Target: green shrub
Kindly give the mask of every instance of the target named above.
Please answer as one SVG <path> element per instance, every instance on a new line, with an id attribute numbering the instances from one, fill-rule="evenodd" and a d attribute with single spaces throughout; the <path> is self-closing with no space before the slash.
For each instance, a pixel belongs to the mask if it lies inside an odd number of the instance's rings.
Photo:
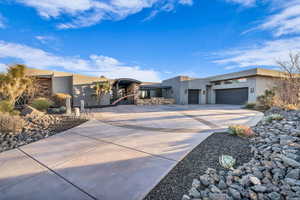
<path id="1" fill-rule="evenodd" d="M 37 98 L 33 100 L 31 104 L 32 107 L 38 110 L 42 111 L 46 111 L 49 107 L 53 105 L 53 102 L 50 100 L 46 98 Z"/>
<path id="2" fill-rule="evenodd" d="M 59 108 L 50 108 L 47 110 L 49 114 L 62 114 L 66 113 L 66 107 L 63 106 Z"/>
<path id="3" fill-rule="evenodd" d="M 59 107 L 66 106 L 66 100 L 67 98 L 71 98 L 72 97 L 68 94 L 62 93 L 57 93 L 55 94 L 54 94 L 52 98 L 54 102 L 55 106 Z"/>
<path id="4" fill-rule="evenodd" d="M 229 125 L 228 131 L 230 134 L 239 136 L 244 137 L 253 137 L 255 134 L 251 128 L 247 126 L 243 125 L 231 125 L 230 127 Z"/>
<path id="5" fill-rule="evenodd" d="M 59 109 L 61 113 L 66 113 L 66 109 L 67 110 L 65 106 L 61 106 Z"/>
<path id="6" fill-rule="evenodd" d="M 6 100 L 2 100 L 1 102 L 0 100 L 0 112 L 5 113 L 9 113 L 13 112 L 14 108 L 14 107 L 10 102 Z"/>
<path id="7" fill-rule="evenodd" d="M 246 103 L 245 106 L 246 109 L 254 109 L 256 107 L 256 103 Z"/>
<path id="8" fill-rule="evenodd" d="M 5 100 L 1 100 L 3 101 L 0 101 L 0 113 L 8 113 L 12 115 L 18 115 L 19 113 L 19 111 L 15 110 L 14 111 L 14 107 L 9 101 Z"/>
<path id="9" fill-rule="evenodd" d="M 270 122 L 272 122 L 274 120 L 279 121 L 284 119 L 284 117 L 282 115 L 278 114 L 272 114 L 270 115 L 265 117 L 265 121 Z"/>
<path id="10" fill-rule="evenodd" d="M 0 133 L 20 133 L 22 130 L 25 124 L 25 121 L 19 116 L 9 115 L 11 114 L 6 113 L 2 113 L 0 116 Z"/>

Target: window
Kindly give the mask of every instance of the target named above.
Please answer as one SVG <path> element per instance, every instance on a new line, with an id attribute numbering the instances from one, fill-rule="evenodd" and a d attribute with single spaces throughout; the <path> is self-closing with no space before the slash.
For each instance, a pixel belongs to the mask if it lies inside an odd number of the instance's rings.
<path id="1" fill-rule="evenodd" d="M 231 84 L 235 82 L 232 80 L 227 80 L 223 83 L 226 84 Z"/>
<path id="2" fill-rule="evenodd" d="M 215 85 L 221 85 L 221 81 L 218 81 L 213 84 Z"/>
<path id="3" fill-rule="evenodd" d="M 247 82 L 247 78 L 238 78 L 240 79 L 235 79 L 227 80 L 223 83 L 225 84 L 229 84 L 238 83 L 243 83 Z"/>

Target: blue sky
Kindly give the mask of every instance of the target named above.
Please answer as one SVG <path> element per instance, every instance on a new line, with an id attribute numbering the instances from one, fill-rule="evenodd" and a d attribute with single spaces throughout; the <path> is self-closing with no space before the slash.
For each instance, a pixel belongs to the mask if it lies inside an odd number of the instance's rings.
<path id="1" fill-rule="evenodd" d="M 202 77 L 236 71 L 255 67 L 276 68 L 276 60 L 285 60 L 290 52 L 300 52 L 300 0 L 149 0 L 21 0 L 0 0 L 0 70 L 4 70 L 7 64 L 16 63 L 23 63 L 30 67 L 45 69 L 52 69 L 97 76 L 104 75 L 111 78 L 130 77 L 145 81 L 158 81 L 178 75 L 187 75 L 195 77 Z"/>

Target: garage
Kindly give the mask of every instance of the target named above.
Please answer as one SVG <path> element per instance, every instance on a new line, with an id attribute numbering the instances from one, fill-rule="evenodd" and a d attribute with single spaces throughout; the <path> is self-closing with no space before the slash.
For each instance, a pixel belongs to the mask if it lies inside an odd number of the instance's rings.
<path id="1" fill-rule="evenodd" d="M 200 90 L 197 90 L 191 89 L 189 90 L 188 91 L 188 104 L 199 104 L 199 98 Z"/>
<path id="2" fill-rule="evenodd" d="M 236 88 L 234 89 L 224 89 L 216 90 L 216 104 L 229 104 L 240 105 L 245 104 L 248 100 L 248 88 Z"/>

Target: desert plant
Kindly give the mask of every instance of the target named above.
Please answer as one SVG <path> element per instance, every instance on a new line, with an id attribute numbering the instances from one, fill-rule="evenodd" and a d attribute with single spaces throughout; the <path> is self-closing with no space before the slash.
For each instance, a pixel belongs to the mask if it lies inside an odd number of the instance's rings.
<path id="1" fill-rule="evenodd" d="M 64 93 L 57 93 L 53 95 L 52 99 L 55 105 L 55 106 L 59 107 L 64 106 L 66 106 L 66 99 L 71 98 L 71 95 Z"/>
<path id="2" fill-rule="evenodd" d="M 251 128 L 247 126 L 243 125 L 231 125 L 230 127 L 229 125 L 228 131 L 230 134 L 239 136 L 244 137 L 253 137 L 255 134 Z"/>
<path id="3" fill-rule="evenodd" d="M 227 155 L 223 155 L 219 157 L 219 162 L 222 167 L 226 169 L 230 169 L 233 170 L 233 166 L 234 166 L 236 162 L 236 158 L 235 160 L 232 156 Z"/>
<path id="4" fill-rule="evenodd" d="M 260 108 L 265 109 L 263 110 L 267 110 L 269 109 L 275 105 L 275 93 L 274 89 L 270 90 L 265 90 L 264 94 L 258 97 L 257 100 Z"/>
<path id="5" fill-rule="evenodd" d="M 254 109 L 256 107 L 256 103 L 246 103 L 245 106 L 246 109 Z"/>
<path id="6" fill-rule="evenodd" d="M 103 81 L 97 82 L 94 87 L 93 90 L 94 88 L 94 94 L 91 95 L 95 97 L 96 97 L 97 100 L 100 104 L 100 101 L 103 96 L 103 95 L 108 94 L 111 90 L 111 85 L 109 80 L 105 80 Z"/>
<path id="7" fill-rule="evenodd" d="M 25 121 L 19 116 L 11 115 L 7 113 L 1 113 L 0 118 L 0 133 L 20 133 L 22 130 L 25 124 Z"/>
<path id="8" fill-rule="evenodd" d="M 61 113 L 65 113 L 67 109 L 66 108 L 65 106 L 62 106 L 59 108 Z"/>
<path id="9" fill-rule="evenodd" d="M 14 107 L 10 102 L 6 100 L 2 100 L 1 102 L 0 100 L 0 112 L 5 113 L 10 113 L 14 111 Z"/>
<path id="10" fill-rule="evenodd" d="M 284 117 L 280 114 L 273 114 L 266 116 L 264 120 L 268 122 L 272 122 L 274 120 L 279 121 L 284 119 Z"/>
<path id="11" fill-rule="evenodd" d="M 38 110 L 42 111 L 46 111 L 49 107 L 53 105 L 53 102 L 50 100 L 46 98 L 37 98 L 33 100 L 31 104 L 32 107 Z"/>
<path id="12" fill-rule="evenodd" d="M 49 114 L 62 114 L 66 113 L 66 107 L 62 106 L 58 108 L 50 108 L 47 110 Z"/>
<path id="13" fill-rule="evenodd" d="M 276 96 L 277 100 L 277 104 L 276 106 L 287 109 L 291 108 L 292 110 L 297 109 L 297 108 L 300 103 L 300 53 L 295 53 L 297 54 L 290 53 L 289 56 L 289 60 L 287 61 L 277 61 L 277 63 L 282 70 L 283 72 L 280 79 L 277 83 L 275 89 Z"/>
<path id="14" fill-rule="evenodd" d="M 0 98 L 4 100 L 8 100 L 11 104 L 11 105 L 15 105 L 16 101 L 25 93 L 30 90 L 34 87 L 32 79 L 25 74 L 26 67 L 23 65 L 17 65 L 19 64 L 15 65 L 9 66 L 6 73 L 1 73 L 0 76 Z"/>
<path id="15" fill-rule="evenodd" d="M 282 108 L 289 111 L 294 110 L 298 110 L 299 109 L 299 105 L 289 104 L 285 104 L 287 105 L 283 105 Z"/>

